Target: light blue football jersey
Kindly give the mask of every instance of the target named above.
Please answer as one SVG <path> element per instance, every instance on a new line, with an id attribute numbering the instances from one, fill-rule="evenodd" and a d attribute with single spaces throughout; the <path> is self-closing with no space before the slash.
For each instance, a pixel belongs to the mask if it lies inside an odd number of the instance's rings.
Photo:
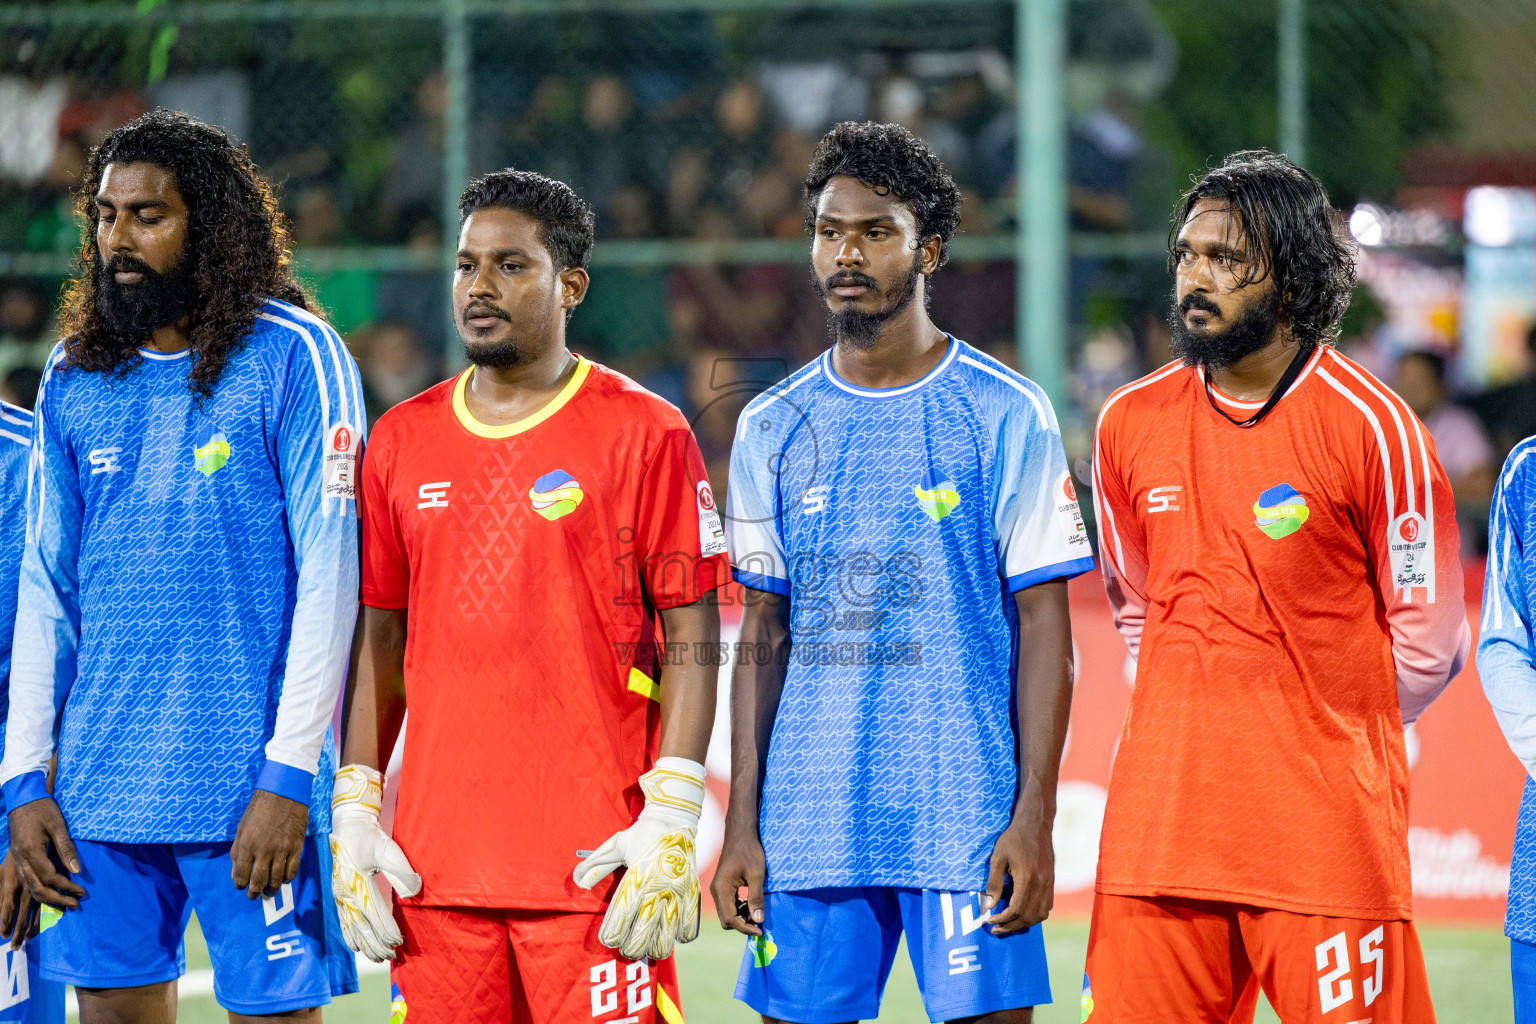
<path id="1" fill-rule="evenodd" d="M 27 474 L 33 419 L 33 413 L 0 401 L 0 752 L 4 747 L 4 719 L 9 705 L 9 682 L 12 640 L 16 607 L 17 581 L 25 531 Z M 0 855 L 9 848 L 9 834 L 4 805 L 0 800 Z"/>
<path id="2" fill-rule="evenodd" d="M 1535 436 L 1518 444 L 1507 458 L 1491 503 L 1488 552 L 1477 658 L 1479 678 L 1508 743 L 1529 773 L 1536 772 L 1536 645 L 1532 631 L 1536 624 L 1536 505 L 1536 440 Z M 1508 937 L 1536 944 L 1536 783 L 1528 776 L 1520 805 L 1511 869 L 1505 930 Z"/>
<path id="3" fill-rule="evenodd" d="M 1038 386 L 955 338 L 934 370 L 908 386 L 880 390 L 857 387 L 837 378 L 829 352 L 752 401 L 740 416 L 729 477 L 727 537 L 736 577 L 747 586 L 790 596 L 791 655 L 768 753 L 760 815 L 770 891 L 791 891 L 822 887 L 888 886 L 957 891 L 983 888 L 993 842 L 1010 820 L 1017 782 L 1013 692 L 1017 618 L 1012 593 L 1035 584 L 1083 573 L 1094 565 L 1052 408 Z"/>
<path id="4" fill-rule="evenodd" d="M 9 735 L 0 776 L 11 808 L 42 795 L 43 769 L 56 741 L 59 760 L 55 796 L 75 838 L 124 843 L 230 841 L 254 787 L 310 803 L 310 831 L 328 831 L 333 747 L 328 728 L 344 673 L 357 606 L 358 564 L 355 472 L 366 424 L 358 372 L 340 337 L 315 315 L 268 299 L 243 347 L 230 357 L 212 397 L 199 401 L 186 385 L 192 355 L 141 351 L 142 362 L 119 377 L 70 368 L 58 350 L 46 371 L 36 412 L 10 696 Z"/>

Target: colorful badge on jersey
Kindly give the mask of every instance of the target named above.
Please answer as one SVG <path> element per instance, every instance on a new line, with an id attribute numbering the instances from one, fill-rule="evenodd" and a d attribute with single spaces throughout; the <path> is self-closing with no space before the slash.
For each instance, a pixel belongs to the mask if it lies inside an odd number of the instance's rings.
<path id="1" fill-rule="evenodd" d="M 556 520 L 574 511 L 584 498 L 584 493 L 579 483 L 568 473 L 558 469 L 539 478 L 530 490 L 528 495 L 534 510 L 548 520 Z"/>
<path id="2" fill-rule="evenodd" d="M 929 473 L 924 478 L 922 483 L 913 489 L 919 506 L 934 522 L 938 522 L 955 510 L 961 502 L 961 498 L 953 482 L 936 473 Z"/>
<path id="3" fill-rule="evenodd" d="M 391 995 L 390 1016 L 387 1024 L 405 1024 L 407 1017 L 407 1004 L 397 984 L 391 984 Z"/>
<path id="4" fill-rule="evenodd" d="M 1305 499 L 1291 485 L 1282 483 L 1264 491 L 1253 505 L 1255 524 L 1270 538 L 1279 539 L 1296 532 L 1307 520 L 1310 513 Z"/>
<path id="5" fill-rule="evenodd" d="M 765 929 L 762 935 L 752 936 L 749 940 L 753 958 L 753 966 L 759 968 L 767 967 L 776 956 L 777 947 Z"/>
<path id="6" fill-rule="evenodd" d="M 210 476 L 226 464 L 230 455 L 230 447 L 223 433 L 216 433 L 203 445 L 194 449 L 194 461 L 196 469 L 206 477 Z"/>
<path id="7" fill-rule="evenodd" d="M 1088 1022 L 1094 1008 L 1094 1003 L 1089 976 L 1085 971 L 1083 978 L 1083 985 L 1080 1003 L 1081 1011 L 1080 1022 Z"/>

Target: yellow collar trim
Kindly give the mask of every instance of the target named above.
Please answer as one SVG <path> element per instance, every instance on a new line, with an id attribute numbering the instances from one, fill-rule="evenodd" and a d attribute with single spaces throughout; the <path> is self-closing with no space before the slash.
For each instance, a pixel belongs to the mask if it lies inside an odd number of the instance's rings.
<path id="1" fill-rule="evenodd" d="M 470 412 L 465 399 L 465 392 L 474 367 L 467 368 L 455 382 L 452 399 L 453 410 L 460 423 L 474 435 L 491 439 L 501 439 L 522 433 L 545 421 L 566 405 L 580 388 L 590 372 L 593 363 L 578 355 L 578 365 L 571 378 L 560 393 L 539 410 L 523 418 L 505 425 L 492 425 L 481 422 Z"/>

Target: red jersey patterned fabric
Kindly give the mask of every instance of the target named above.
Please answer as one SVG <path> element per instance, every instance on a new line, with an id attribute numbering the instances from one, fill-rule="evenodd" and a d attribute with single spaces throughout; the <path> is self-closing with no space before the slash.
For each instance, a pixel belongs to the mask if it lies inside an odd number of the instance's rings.
<path id="1" fill-rule="evenodd" d="M 472 369 L 396 407 L 379 419 L 361 469 L 363 603 L 375 608 L 407 610 L 405 677 L 408 714 L 395 836 L 424 881 L 414 904 L 558 910 L 602 909 L 615 880 L 586 893 L 570 880 L 578 849 L 592 849 L 633 821 L 645 802 L 636 782 L 657 754 L 659 685 L 658 610 L 693 602 L 729 579 L 722 525 L 693 434 L 678 410 L 623 376 L 583 359 L 565 389 L 539 412 L 507 426 L 476 422 L 463 397 Z"/>
<path id="2" fill-rule="evenodd" d="M 1212 398 L 1241 421 L 1263 405 L 1233 401 L 1207 385 L 1200 371 L 1174 363 L 1114 393 L 1101 414 L 1096 437 L 1095 495 L 1106 584 L 1118 626 L 1137 660 L 1134 690 L 1115 761 L 1103 828 L 1097 890 L 1103 894 L 1198 898 L 1340 917 L 1398 919 L 1411 917 L 1411 879 L 1407 847 L 1408 769 L 1403 732 L 1464 663 L 1469 643 L 1452 494 L 1427 430 L 1385 385 L 1328 346 L 1319 346 L 1285 396 L 1255 427 L 1241 428 L 1212 408 Z"/>

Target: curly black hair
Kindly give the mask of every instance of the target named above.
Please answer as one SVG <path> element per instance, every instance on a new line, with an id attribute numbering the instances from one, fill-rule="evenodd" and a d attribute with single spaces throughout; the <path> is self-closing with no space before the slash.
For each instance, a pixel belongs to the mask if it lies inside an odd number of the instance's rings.
<path id="1" fill-rule="evenodd" d="M 1332 342 L 1338 335 L 1339 324 L 1348 307 L 1357 280 L 1354 244 L 1335 227 L 1335 213 L 1318 178 L 1281 155 L 1261 149 L 1234 152 L 1183 195 L 1176 209 L 1169 238 L 1168 270 L 1175 271 L 1177 236 L 1197 202 L 1209 199 L 1227 203 L 1254 256 L 1240 284 L 1258 283 L 1273 274 L 1281 311 L 1287 316 L 1297 339 L 1307 345 Z"/>
<path id="2" fill-rule="evenodd" d="M 536 173 L 508 168 L 473 179 L 462 193 L 459 202 L 460 224 L 478 210 L 489 207 L 502 207 L 520 212 L 539 222 L 538 238 L 550 253 L 557 272 L 588 266 L 595 241 L 595 214 L 569 185 Z"/>
<path id="3" fill-rule="evenodd" d="M 189 211 L 189 235 L 182 261 L 188 266 L 196 295 L 190 318 L 189 342 L 194 355 L 187 385 L 200 400 L 212 395 L 228 359 L 243 347 L 265 299 L 271 296 L 312 311 L 318 307 L 292 274 L 291 239 L 273 189 L 245 149 L 221 129 L 177 112 L 153 110 L 115 129 L 93 152 L 85 175 L 76 192 L 76 208 L 83 219 L 82 240 L 59 316 L 68 366 L 120 376 L 142 361 L 137 349 L 143 338 L 120 336 L 98 307 L 94 280 L 103 260 L 96 241 L 99 212 L 95 200 L 105 168 L 112 163 L 144 162 L 169 171 Z"/>
<path id="4" fill-rule="evenodd" d="M 817 202 L 831 177 L 848 176 L 874 187 L 879 193 L 893 195 L 912 210 L 922 240 L 937 236 L 940 240 L 939 266 L 949 259 L 949 247 L 960 222 L 962 197 L 949 172 L 924 142 L 900 124 L 842 122 L 833 127 L 817 144 L 804 184 L 804 195 L 807 233 L 814 231 Z"/>

